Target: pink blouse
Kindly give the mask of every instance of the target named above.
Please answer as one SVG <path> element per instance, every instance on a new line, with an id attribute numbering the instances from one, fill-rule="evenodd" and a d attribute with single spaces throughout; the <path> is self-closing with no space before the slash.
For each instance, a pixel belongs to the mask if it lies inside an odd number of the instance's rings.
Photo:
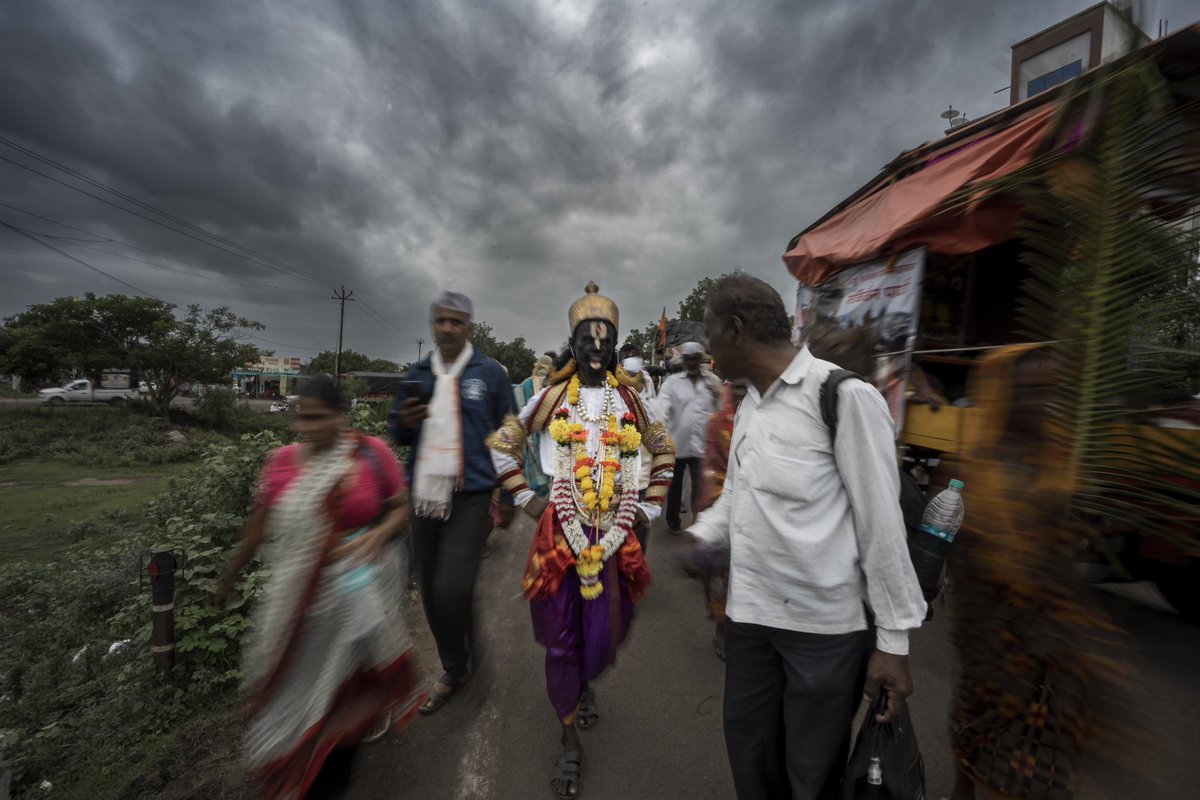
<path id="1" fill-rule="evenodd" d="M 337 530 L 348 530 L 368 525 L 379 517 L 385 501 L 405 489 L 405 482 L 392 451 L 382 440 L 364 435 L 360 448 L 356 453 L 356 465 L 343 479 L 339 488 L 343 493 Z M 265 463 L 260 476 L 256 507 L 266 508 L 268 512 L 301 470 L 301 445 L 295 443 L 276 450 Z"/>

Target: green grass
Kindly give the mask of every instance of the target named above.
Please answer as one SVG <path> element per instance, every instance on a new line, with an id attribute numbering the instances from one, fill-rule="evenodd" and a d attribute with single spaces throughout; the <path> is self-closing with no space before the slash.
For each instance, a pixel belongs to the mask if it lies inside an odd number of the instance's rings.
<path id="1" fill-rule="evenodd" d="M 162 492 L 167 478 L 189 468 L 190 464 L 182 463 L 135 467 L 99 467 L 53 461 L 27 460 L 0 466 L 0 538 L 0 563 L 46 560 L 74 542 L 91 535 L 99 534 L 124 520 L 136 521 L 136 508 Z M 85 485 L 80 481 L 120 481 L 111 485 Z"/>

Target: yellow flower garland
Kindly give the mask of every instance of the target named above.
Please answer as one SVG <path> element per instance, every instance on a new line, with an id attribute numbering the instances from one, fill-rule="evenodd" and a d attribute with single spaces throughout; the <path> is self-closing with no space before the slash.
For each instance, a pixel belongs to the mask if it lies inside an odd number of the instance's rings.
<path id="1" fill-rule="evenodd" d="M 610 511 L 612 499 L 615 495 L 615 477 L 619 464 L 617 460 L 620 452 L 632 452 L 640 446 L 640 435 L 634 425 L 625 425 L 623 429 L 619 428 L 616 414 L 609 414 L 602 437 L 604 446 L 602 463 L 601 484 L 598 491 L 592 475 L 592 468 L 586 447 L 587 435 L 581 423 L 573 423 L 562 417 L 557 418 L 548 425 L 548 431 L 555 442 L 561 445 L 573 445 L 575 464 L 574 476 L 577 482 L 584 506 L 591 517 Z M 574 374 L 568 383 L 567 398 L 568 405 L 578 408 L 581 386 L 578 376 Z M 605 378 L 609 387 L 615 388 L 620 384 L 612 374 L 608 373 Z"/>
<path id="2" fill-rule="evenodd" d="M 599 524 L 601 515 L 610 513 L 616 492 L 616 474 L 621 468 L 620 458 L 636 455 L 641 445 L 641 436 L 632 413 L 627 413 L 618 420 L 616 413 L 610 413 L 604 418 L 601 433 L 602 446 L 598 460 L 590 457 L 587 445 L 588 434 L 582 422 L 570 422 L 571 413 L 566 407 L 558 411 L 547 429 L 553 440 L 569 454 L 570 474 L 578 490 L 579 505 L 594 524 Z M 582 547 L 576 555 L 575 567 L 581 579 L 580 593 L 584 599 L 593 600 L 601 596 L 604 586 L 598 578 L 603 569 L 607 552 L 603 544 Z M 566 402 L 579 413 L 580 383 L 577 374 L 569 380 Z M 610 391 L 618 387 L 618 380 L 610 373 L 605 377 Z M 598 478 L 594 471 L 598 464 L 601 469 Z"/>

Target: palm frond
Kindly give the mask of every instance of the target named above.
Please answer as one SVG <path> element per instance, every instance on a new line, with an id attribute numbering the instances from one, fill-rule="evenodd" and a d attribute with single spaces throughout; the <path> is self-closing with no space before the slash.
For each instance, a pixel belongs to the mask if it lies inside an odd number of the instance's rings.
<path id="1" fill-rule="evenodd" d="M 1027 214 L 1020 231 L 1028 274 L 1018 312 L 1023 333 L 1035 341 L 1061 341 L 1056 354 L 1064 378 L 1052 402 L 1058 417 L 1051 444 L 1063 453 L 1076 511 L 1128 523 L 1143 531 L 1172 537 L 1185 551 L 1200 555 L 1194 532 L 1200 525 L 1200 432 L 1165 429 L 1147 425 L 1146 400 L 1175 387 L 1194 395 L 1200 387 L 1200 295 L 1198 291 L 1196 209 L 1200 204 L 1200 105 L 1176 95 L 1150 59 L 1134 60 L 1127 66 L 1077 81 L 1077 89 L 1064 97 L 1049 137 L 1049 151 L 1018 172 L 972 189 L 964 204 L 1002 193 L 1016 197 Z"/>

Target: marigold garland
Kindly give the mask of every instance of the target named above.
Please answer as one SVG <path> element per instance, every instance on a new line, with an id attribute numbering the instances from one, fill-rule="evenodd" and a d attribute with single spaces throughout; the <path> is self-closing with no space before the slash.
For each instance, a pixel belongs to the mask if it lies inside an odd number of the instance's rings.
<path id="1" fill-rule="evenodd" d="M 580 385 L 577 374 L 568 383 L 567 406 L 556 411 L 547 431 L 557 444 L 555 472 L 551 498 L 569 544 L 576 558 L 576 571 L 580 578 L 581 594 L 585 599 L 594 600 L 603 594 L 603 584 L 600 579 L 604 564 L 620 547 L 631 532 L 636 518 L 638 486 L 640 436 L 634 415 L 626 413 L 619 420 L 614 412 L 616 378 L 609 372 L 606 377 L 605 402 L 599 418 L 590 418 L 579 405 Z M 601 444 L 603 449 L 600 459 L 591 458 L 587 450 L 588 433 L 582 423 L 571 421 L 571 408 L 586 421 L 602 423 Z M 607 531 L 598 543 L 591 544 L 582 529 L 579 512 L 586 512 L 590 526 Z M 623 489 L 614 517 L 612 511 L 617 472 L 623 472 Z"/>

